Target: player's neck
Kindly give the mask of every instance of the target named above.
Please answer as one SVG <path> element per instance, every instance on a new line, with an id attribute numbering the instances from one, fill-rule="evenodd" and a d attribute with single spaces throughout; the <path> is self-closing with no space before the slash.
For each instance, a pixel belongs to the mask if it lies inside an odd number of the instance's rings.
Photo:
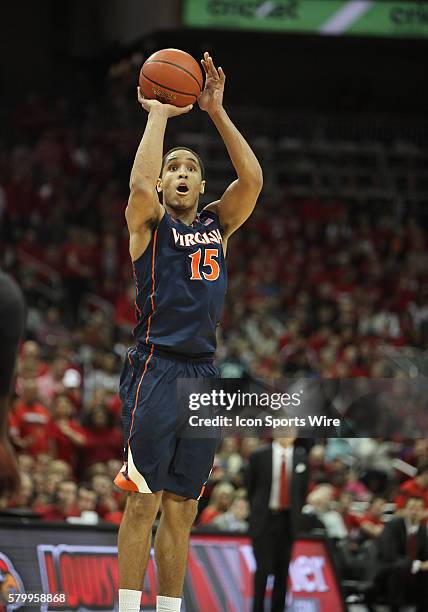
<path id="1" fill-rule="evenodd" d="M 178 211 L 166 205 L 166 210 L 174 219 L 179 220 L 190 227 L 196 218 L 197 211 L 194 209 Z"/>

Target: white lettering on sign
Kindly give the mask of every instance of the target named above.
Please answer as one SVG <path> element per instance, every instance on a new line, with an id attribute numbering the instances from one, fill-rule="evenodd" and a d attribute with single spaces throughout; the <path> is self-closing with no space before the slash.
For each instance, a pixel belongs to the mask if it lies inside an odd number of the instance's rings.
<path id="1" fill-rule="evenodd" d="M 320 592 L 324 592 L 328 591 L 328 586 L 324 578 L 323 570 L 325 561 L 323 557 L 315 556 L 309 557 L 301 554 L 290 563 L 289 574 L 291 578 L 293 592 L 305 592 L 309 593 Z"/>

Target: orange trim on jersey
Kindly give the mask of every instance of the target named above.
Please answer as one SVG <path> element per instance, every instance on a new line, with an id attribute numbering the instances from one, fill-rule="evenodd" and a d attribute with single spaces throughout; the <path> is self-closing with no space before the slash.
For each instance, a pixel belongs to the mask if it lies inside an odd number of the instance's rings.
<path id="1" fill-rule="evenodd" d="M 139 291 L 138 282 L 134 263 L 132 260 L 132 267 L 134 279 L 136 294 L 136 299 L 134 300 L 134 304 L 135 308 L 137 311 L 140 317 L 142 313 L 141 310 L 138 305 L 136 300 L 138 297 Z"/>
<path id="2" fill-rule="evenodd" d="M 140 388 L 142 382 L 147 370 L 149 362 L 153 355 L 154 350 L 154 346 L 152 345 L 151 351 L 147 359 L 146 360 L 144 370 L 141 376 L 140 381 L 138 385 L 135 402 L 134 404 L 134 408 L 132 412 L 131 426 L 127 444 L 129 447 L 129 443 L 132 432 L 134 420 L 134 417 L 135 411 L 137 407 Z"/>
<path id="3" fill-rule="evenodd" d="M 199 500 L 202 496 L 205 490 L 206 486 L 205 484 L 204 484 L 197 499 Z"/>
<path id="4" fill-rule="evenodd" d="M 151 318 L 154 312 L 155 308 L 154 302 L 155 280 L 155 252 L 156 248 L 157 234 L 158 230 L 156 229 L 154 233 L 153 239 L 152 258 L 152 284 L 151 299 L 152 311 L 148 318 L 147 330 L 146 339 L 146 346 L 148 343 L 150 331 Z"/>
<path id="5" fill-rule="evenodd" d="M 117 475 L 114 480 L 114 484 L 120 488 L 124 490 L 129 491 L 138 492 L 138 488 L 137 486 L 132 480 L 125 478 L 124 474 L 120 471 Z"/>

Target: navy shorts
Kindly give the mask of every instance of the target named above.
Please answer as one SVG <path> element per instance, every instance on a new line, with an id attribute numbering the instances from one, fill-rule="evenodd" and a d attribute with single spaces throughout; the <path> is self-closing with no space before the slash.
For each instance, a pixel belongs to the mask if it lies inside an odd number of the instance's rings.
<path id="1" fill-rule="evenodd" d="M 210 474 L 219 440 L 214 438 L 186 438 L 177 436 L 179 416 L 176 383 L 177 378 L 218 378 L 218 371 L 210 360 L 203 361 L 181 360 L 152 349 L 132 348 L 128 350 L 120 381 L 120 397 L 122 401 L 122 420 L 124 440 L 124 465 L 115 479 L 115 484 L 125 490 L 143 493 L 152 493 L 164 490 L 187 498 L 200 499 Z"/>

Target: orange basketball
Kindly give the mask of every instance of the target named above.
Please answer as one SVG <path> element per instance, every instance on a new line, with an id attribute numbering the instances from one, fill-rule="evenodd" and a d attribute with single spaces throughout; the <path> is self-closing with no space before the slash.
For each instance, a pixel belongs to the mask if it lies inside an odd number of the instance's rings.
<path id="1" fill-rule="evenodd" d="M 198 63 L 192 56 L 182 50 L 174 49 L 163 49 L 152 54 L 144 63 L 140 71 L 139 84 L 141 91 L 145 98 L 158 100 L 163 103 L 169 103 L 178 107 L 182 107 L 195 103 L 203 88 L 203 75 Z"/>

